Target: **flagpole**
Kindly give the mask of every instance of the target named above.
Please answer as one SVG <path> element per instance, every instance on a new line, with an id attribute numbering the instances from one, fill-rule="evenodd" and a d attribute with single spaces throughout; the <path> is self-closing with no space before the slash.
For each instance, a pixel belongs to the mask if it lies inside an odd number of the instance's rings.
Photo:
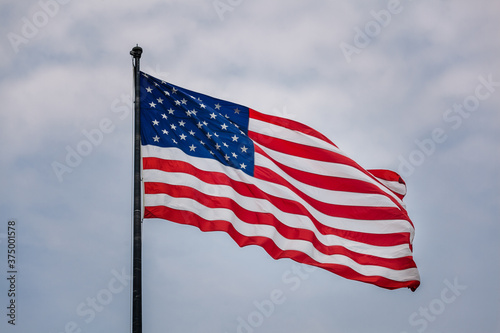
<path id="1" fill-rule="evenodd" d="M 132 333 L 142 333 L 142 235 L 141 192 L 141 172 L 140 174 L 141 161 L 140 148 L 141 144 L 140 121 L 140 89 L 139 85 L 140 75 L 140 60 L 142 52 L 142 48 L 137 45 L 130 52 L 133 58 L 133 64 L 135 95 L 134 112 L 135 116 L 134 125 L 134 188 L 133 221 L 133 251 L 132 304 Z"/>

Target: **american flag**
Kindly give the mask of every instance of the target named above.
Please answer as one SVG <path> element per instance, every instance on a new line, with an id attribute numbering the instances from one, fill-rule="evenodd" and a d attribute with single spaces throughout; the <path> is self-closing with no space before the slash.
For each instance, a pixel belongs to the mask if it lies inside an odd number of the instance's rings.
<path id="1" fill-rule="evenodd" d="M 414 228 L 402 201 L 406 191 L 405 183 L 396 173 L 385 170 L 365 170 L 347 156 L 325 136 L 311 128 L 296 121 L 261 113 L 244 106 L 188 90 L 141 72 L 140 88 L 141 129 L 144 193 L 144 219 L 157 218 L 198 227 L 201 231 L 222 231 L 228 233 L 239 246 L 258 245 L 274 258 L 289 258 L 301 263 L 320 267 L 348 279 L 357 280 L 390 289 L 406 287 L 415 290 L 421 282 L 412 252 Z"/>

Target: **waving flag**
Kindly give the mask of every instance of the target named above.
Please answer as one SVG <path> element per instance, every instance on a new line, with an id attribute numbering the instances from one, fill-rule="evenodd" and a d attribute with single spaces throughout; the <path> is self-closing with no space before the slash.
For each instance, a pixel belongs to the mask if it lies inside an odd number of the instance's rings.
<path id="1" fill-rule="evenodd" d="M 320 267 L 346 278 L 374 284 L 389 289 L 407 287 L 414 290 L 419 286 L 419 274 L 412 255 L 414 228 L 402 201 L 406 191 L 405 183 L 396 173 L 385 170 L 364 170 L 322 134 L 298 122 L 264 114 L 240 105 L 191 91 L 141 73 L 140 86 L 141 128 L 144 191 L 144 219 L 159 218 L 178 223 L 196 226 L 203 231 L 226 231 L 239 246 L 258 245 L 274 258 L 290 258 L 298 262 Z"/>

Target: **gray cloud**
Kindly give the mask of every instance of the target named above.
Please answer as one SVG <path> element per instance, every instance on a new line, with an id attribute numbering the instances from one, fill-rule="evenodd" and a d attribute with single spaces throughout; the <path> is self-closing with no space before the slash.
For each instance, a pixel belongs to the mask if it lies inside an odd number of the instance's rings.
<path id="1" fill-rule="evenodd" d="M 0 118 L 1 159 L 0 234 L 6 233 L 6 222 L 13 217 L 18 221 L 19 275 L 19 316 L 15 328 L 2 316 L 0 332 L 60 332 L 73 328 L 88 332 L 128 330 L 130 314 L 130 286 L 117 293 L 109 291 L 116 273 L 130 270 L 132 119 L 127 98 L 132 92 L 132 71 L 129 51 L 138 42 L 144 51 L 141 65 L 175 84 L 252 107 L 263 112 L 286 115 L 320 130 L 364 167 L 399 170 L 403 158 L 414 168 L 405 178 L 409 191 L 405 201 L 416 228 L 414 256 L 422 276 L 422 285 L 414 294 L 406 290 L 389 291 L 352 281 L 318 270 L 301 276 L 293 272 L 294 263 L 288 260 L 273 260 L 257 246 L 241 249 L 225 234 L 201 232 L 195 228 L 156 221 L 144 225 L 144 308 L 146 332 L 230 332 L 245 331 L 243 320 L 255 332 L 471 332 L 498 332 L 499 294 L 498 237 L 499 177 L 499 120 L 500 86 L 464 117 L 445 120 L 446 111 L 474 94 L 481 77 L 500 83 L 497 1 L 400 1 L 398 14 L 392 14 L 389 24 L 371 32 L 369 45 L 356 47 L 356 33 L 377 22 L 373 14 L 387 9 L 390 2 L 350 3 L 287 1 L 221 1 L 232 8 L 220 17 L 211 1 L 144 1 L 140 2 L 43 0 L 1 5 L 0 97 L 3 103 Z M 83 149 L 90 133 L 96 134 L 84 157 L 68 166 L 69 149 Z M 282 300 L 267 318 L 262 308 L 274 290 L 282 291 Z M 449 303 L 442 301 L 455 295 L 445 290 L 455 279 L 466 288 Z M 427 147 L 436 128 L 441 128 L 447 139 Z M 348 62 L 340 43 L 347 43 L 359 49 Z M 0 303 L 5 310 L 7 281 L 0 282 Z M 52 163 L 67 165 L 71 170 L 58 177 Z M 24 41 L 14 47 L 8 33 L 17 34 Z M 249 325 L 260 316 L 264 319 L 259 325 Z M 5 244 L 0 237 L 0 253 L 5 253 Z M 421 314 L 427 308 L 431 320 Z M 95 298 L 95 309 L 87 304 Z"/>

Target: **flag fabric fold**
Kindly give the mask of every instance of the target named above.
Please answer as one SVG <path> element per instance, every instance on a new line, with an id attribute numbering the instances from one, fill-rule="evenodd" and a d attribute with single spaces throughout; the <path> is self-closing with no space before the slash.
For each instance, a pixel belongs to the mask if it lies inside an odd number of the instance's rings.
<path id="1" fill-rule="evenodd" d="M 289 258 L 298 262 L 323 268 L 345 278 L 364 282 L 390 289 L 406 287 L 415 290 L 420 284 L 419 274 L 413 258 L 412 247 L 414 228 L 402 200 L 406 192 L 406 185 L 396 172 L 385 170 L 365 170 L 341 151 L 338 147 L 322 134 L 307 126 L 295 121 L 264 114 L 244 106 L 190 91 L 141 72 L 140 86 L 141 128 L 144 192 L 144 219 L 157 218 L 198 227 L 201 231 L 222 231 L 228 233 L 239 246 L 258 245 L 274 258 Z"/>

